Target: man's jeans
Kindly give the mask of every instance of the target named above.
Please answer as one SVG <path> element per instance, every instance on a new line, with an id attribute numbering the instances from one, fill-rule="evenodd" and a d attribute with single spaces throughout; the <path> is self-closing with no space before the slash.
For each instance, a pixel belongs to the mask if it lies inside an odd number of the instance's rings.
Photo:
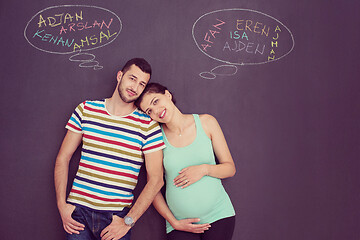
<path id="1" fill-rule="evenodd" d="M 77 221 L 85 225 L 85 229 L 79 232 L 81 234 L 67 234 L 67 240 L 101 240 L 100 234 L 104 228 L 105 228 L 111 223 L 113 218 L 113 214 L 114 214 L 122 218 L 124 218 L 130 209 L 126 207 L 122 211 L 112 212 L 99 212 L 88 209 L 80 206 L 77 206 L 72 214 L 72 218 Z M 129 231 L 121 240 L 130 240 L 131 228 Z"/>

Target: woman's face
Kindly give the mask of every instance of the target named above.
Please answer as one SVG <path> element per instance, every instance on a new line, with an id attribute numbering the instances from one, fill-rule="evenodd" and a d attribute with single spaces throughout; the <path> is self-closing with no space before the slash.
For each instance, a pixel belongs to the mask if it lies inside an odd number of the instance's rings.
<path id="1" fill-rule="evenodd" d="M 174 107 L 175 106 L 171 100 L 171 94 L 166 90 L 165 94 L 159 93 L 146 93 L 143 98 L 140 104 L 140 108 L 154 120 L 158 122 L 165 123 L 167 123 L 170 119 L 172 115 Z"/>

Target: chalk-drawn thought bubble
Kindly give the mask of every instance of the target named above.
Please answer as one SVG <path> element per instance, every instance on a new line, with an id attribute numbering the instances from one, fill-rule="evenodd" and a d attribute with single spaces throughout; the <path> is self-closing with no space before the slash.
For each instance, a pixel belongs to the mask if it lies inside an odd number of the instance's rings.
<path id="1" fill-rule="evenodd" d="M 194 23 L 192 31 L 193 37 L 197 46 L 204 54 L 213 59 L 227 64 L 242 65 L 248 65 L 261 64 L 278 60 L 291 52 L 294 47 L 294 39 L 292 34 L 286 26 L 278 20 L 268 15 L 257 11 L 246 9 L 225 9 L 211 12 L 203 15 Z"/>
<path id="2" fill-rule="evenodd" d="M 64 5 L 62 6 L 55 6 L 44 9 L 40 11 L 34 16 L 30 20 L 27 24 L 24 33 L 25 38 L 31 45 L 39 50 L 50 53 L 59 54 L 66 54 L 87 51 L 102 47 L 109 44 L 117 38 L 122 28 L 122 24 L 120 18 L 114 13 L 106 9 L 100 7 L 80 5 Z"/>

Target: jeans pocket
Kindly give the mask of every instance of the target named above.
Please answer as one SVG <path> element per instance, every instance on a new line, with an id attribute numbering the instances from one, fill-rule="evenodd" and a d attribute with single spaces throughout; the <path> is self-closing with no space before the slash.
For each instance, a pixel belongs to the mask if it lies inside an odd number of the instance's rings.
<path id="1" fill-rule="evenodd" d="M 73 218 L 73 215 L 76 215 L 77 210 L 78 212 L 78 207 L 75 205 L 74 204 L 75 207 L 71 215 Z"/>

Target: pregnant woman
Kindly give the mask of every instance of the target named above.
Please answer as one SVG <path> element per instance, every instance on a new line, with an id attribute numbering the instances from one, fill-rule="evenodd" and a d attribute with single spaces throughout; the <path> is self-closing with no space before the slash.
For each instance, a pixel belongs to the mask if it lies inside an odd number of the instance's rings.
<path id="1" fill-rule="evenodd" d="M 230 240 L 233 234 L 235 223 L 235 212 L 229 197 L 221 183 L 221 179 L 232 177 L 236 171 L 234 163 L 222 131 L 217 121 L 213 116 L 206 114 L 199 115 L 195 114 L 183 114 L 175 105 L 174 98 L 167 88 L 157 83 L 149 83 L 135 104 L 152 118 L 161 124 L 165 145 L 163 162 L 165 171 L 166 189 L 166 202 L 161 193 L 157 195 L 153 203 L 158 212 L 166 219 L 167 239 L 172 240 L 201 240 L 217 239 Z M 214 153 L 219 161 L 216 165 Z"/>

